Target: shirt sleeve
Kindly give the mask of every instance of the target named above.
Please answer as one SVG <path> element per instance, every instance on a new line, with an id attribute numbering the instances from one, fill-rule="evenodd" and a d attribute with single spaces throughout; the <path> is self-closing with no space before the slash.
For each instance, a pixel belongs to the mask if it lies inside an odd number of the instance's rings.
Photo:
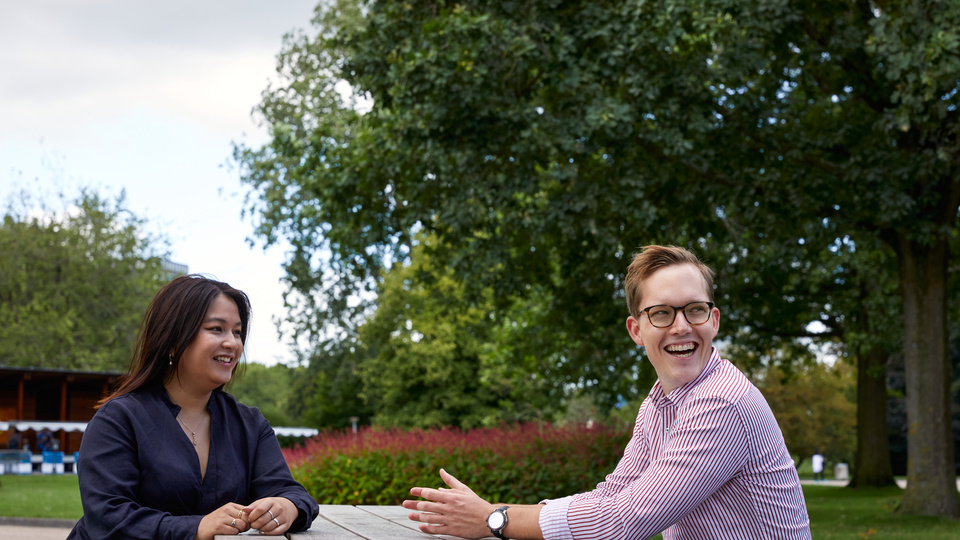
<path id="1" fill-rule="evenodd" d="M 569 507 L 573 502 L 614 496 L 623 490 L 638 478 L 649 465 L 649 456 L 642 430 L 642 417 L 649 402 L 645 401 L 639 411 L 632 436 L 625 449 L 624 454 L 613 471 L 592 491 L 558 499 L 542 501 L 547 504 L 541 511 L 539 523 L 545 538 L 552 540 L 572 540 L 573 536 L 568 521 Z"/>
<path id="2" fill-rule="evenodd" d="M 747 431 L 736 407 L 727 400 L 713 396 L 705 396 L 684 405 L 685 411 L 680 416 L 660 455 L 636 477 L 625 475 L 614 479 L 609 488 L 619 487 L 625 480 L 630 482 L 614 493 L 608 489 L 578 496 L 569 506 L 567 520 L 573 537 L 579 539 L 602 538 L 648 538 L 662 531 L 685 516 L 732 477 L 746 463 L 748 448 Z M 635 456 L 639 468 L 643 460 Z"/>
<path id="3" fill-rule="evenodd" d="M 621 492 L 640 477 L 650 465 L 650 453 L 643 430 L 643 419 L 644 413 L 650 402 L 645 400 L 639 411 L 632 436 L 625 449 L 624 454 L 612 473 L 608 474 L 603 482 L 599 483 L 594 490 L 576 496 L 577 500 L 596 499 L 613 496 Z"/>
<path id="4" fill-rule="evenodd" d="M 291 500 L 298 510 L 298 515 L 288 532 L 297 532 L 305 530 L 310 526 L 319 514 L 319 506 L 300 484 L 293 479 L 285 460 L 273 429 L 261 414 L 259 436 L 253 467 L 252 490 L 255 500 L 267 497 L 282 497 Z"/>
<path id="5" fill-rule="evenodd" d="M 139 497 L 140 469 L 137 437 L 127 409 L 130 403 L 119 403 L 115 400 L 105 404 L 88 424 L 81 445 L 78 468 L 79 484 L 84 515 L 81 519 L 84 532 L 88 538 L 109 539 L 136 538 L 177 539 L 194 538 L 203 516 L 174 516 L 167 512 L 143 506 Z"/>
<path id="6" fill-rule="evenodd" d="M 567 515 L 570 504 L 573 500 L 575 496 L 569 496 L 561 498 L 543 501 L 545 505 L 541 510 L 539 517 L 539 525 L 542 533 L 545 539 L 556 540 L 574 540 L 567 522 Z"/>

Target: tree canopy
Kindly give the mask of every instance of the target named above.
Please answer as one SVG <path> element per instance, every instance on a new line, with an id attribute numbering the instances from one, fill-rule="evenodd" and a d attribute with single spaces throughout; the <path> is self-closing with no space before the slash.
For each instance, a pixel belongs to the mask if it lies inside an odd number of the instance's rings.
<path id="1" fill-rule="evenodd" d="M 499 320 L 493 312 L 489 292 L 477 302 L 464 301 L 465 285 L 455 279 L 450 268 L 434 266 L 432 258 L 423 253 L 435 246 L 436 239 L 423 238 L 413 249 L 410 265 L 397 262 L 384 277 L 378 296 L 376 313 L 359 330 L 361 396 L 378 411 L 373 419 L 378 425 L 408 427 L 454 426 L 466 428 L 541 419 L 557 408 L 564 394 L 544 372 L 546 367 L 535 354 L 514 354 L 525 346 L 516 342 L 525 334 L 527 321 L 514 317 L 507 310 Z"/>
<path id="2" fill-rule="evenodd" d="M 9 201 L 0 230 L 0 365 L 87 370 L 124 371 L 130 362 L 135 336 L 143 313 L 152 297 L 165 281 L 161 265 L 161 242 L 145 234 L 142 221 L 126 209 L 123 193 L 112 201 L 88 190 L 83 192 L 59 213 L 45 207 L 31 210 L 13 200 Z"/>
<path id="3" fill-rule="evenodd" d="M 335 2 L 317 7 L 317 36 L 291 36 L 279 58 L 282 85 L 265 90 L 258 112 L 273 138 L 261 148 L 235 148 L 260 234 L 269 242 L 281 235 L 295 247 L 287 267 L 291 288 L 307 300 L 302 321 L 312 332 L 328 323 L 356 324 L 360 308 L 345 300 L 362 288 L 376 288 L 386 267 L 410 256 L 419 232 L 436 235 L 443 250 L 427 250 L 437 265 L 449 265 L 473 295 L 490 289 L 498 311 L 537 291 L 544 303 L 543 331 L 564 333 L 550 349 L 563 382 L 591 389 L 609 403 L 635 398 L 644 387 L 637 351 L 624 336 L 621 279 L 631 252 L 645 243 L 667 243 L 694 246 L 720 273 L 717 302 L 732 324 L 720 324 L 725 337 L 736 340 L 742 327 L 783 340 L 812 335 L 808 324 L 818 320 L 830 330 L 818 339 L 863 336 L 888 327 L 896 312 L 851 327 L 853 305 L 868 292 L 897 290 L 903 315 L 900 336 L 905 357 L 911 457 L 904 511 L 957 517 L 947 374 L 946 285 L 960 194 L 960 95 L 960 5 L 948 2 L 829 2 L 678 0 L 657 3 L 536 0 L 523 2 Z M 850 340 L 857 351 L 870 340 Z"/>
<path id="4" fill-rule="evenodd" d="M 788 448 L 798 459 L 797 466 L 810 457 L 819 449 L 833 463 L 850 463 L 854 457 L 856 422 L 853 371 L 849 365 L 838 362 L 831 366 L 823 363 L 802 364 L 799 369 L 788 375 L 779 366 L 773 365 L 767 367 L 758 383 L 758 387 L 764 394 L 780 425 Z"/>
<path id="5" fill-rule="evenodd" d="M 228 391 L 242 403 L 258 407 L 266 419 L 275 427 L 290 427 L 302 425 L 300 419 L 291 414 L 291 394 L 289 390 L 295 377 L 302 376 L 306 367 L 290 367 L 283 364 L 277 364 L 269 367 L 255 362 L 248 362 L 243 365 L 241 374 L 231 380 Z"/>

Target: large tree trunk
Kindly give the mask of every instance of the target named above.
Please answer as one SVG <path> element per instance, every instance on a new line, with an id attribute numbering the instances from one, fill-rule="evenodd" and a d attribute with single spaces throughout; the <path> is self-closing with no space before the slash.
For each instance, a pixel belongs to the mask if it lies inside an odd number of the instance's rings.
<path id="1" fill-rule="evenodd" d="M 945 239 L 938 235 L 922 245 L 910 240 L 906 231 L 898 233 L 897 248 L 905 323 L 904 348 L 908 434 L 907 486 L 899 510 L 907 514 L 960 518 L 960 504 L 957 492 L 949 402 L 949 365 L 947 353 L 946 294 L 947 259 L 948 247 Z"/>
<path id="2" fill-rule="evenodd" d="M 852 479 L 849 486 L 854 488 L 890 486 L 895 484 L 890 458 L 887 417 L 886 372 L 887 353 L 880 347 L 875 346 L 870 348 L 862 347 L 858 356 L 857 375 L 857 447 Z"/>

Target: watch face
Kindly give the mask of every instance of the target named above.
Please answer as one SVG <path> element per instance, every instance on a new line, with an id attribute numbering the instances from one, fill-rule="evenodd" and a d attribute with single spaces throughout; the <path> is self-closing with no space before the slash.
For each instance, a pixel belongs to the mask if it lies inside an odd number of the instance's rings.
<path id="1" fill-rule="evenodd" d="M 495 530 L 500 528 L 504 525 L 505 521 L 505 517 L 502 512 L 495 511 L 488 516 L 487 521 L 489 527 Z"/>

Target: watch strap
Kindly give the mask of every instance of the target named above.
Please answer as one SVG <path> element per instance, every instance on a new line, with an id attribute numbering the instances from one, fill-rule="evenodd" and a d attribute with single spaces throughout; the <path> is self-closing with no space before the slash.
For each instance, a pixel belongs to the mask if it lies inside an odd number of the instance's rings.
<path id="1" fill-rule="evenodd" d="M 503 517 L 503 522 L 499 527 L 495 528 L 490 525 L 489 520 L 489 516 L 487 523 L 489 529 L 494 536 L 501 540 L 508 540 L 506 536 L 503 535 L 502 531 L 506 526 L 508 522 L 506 511 L 510 506 L 505 505 L 498 508 L 491 513 L 492 516 L 495 513 L 500 513 Z"/>

